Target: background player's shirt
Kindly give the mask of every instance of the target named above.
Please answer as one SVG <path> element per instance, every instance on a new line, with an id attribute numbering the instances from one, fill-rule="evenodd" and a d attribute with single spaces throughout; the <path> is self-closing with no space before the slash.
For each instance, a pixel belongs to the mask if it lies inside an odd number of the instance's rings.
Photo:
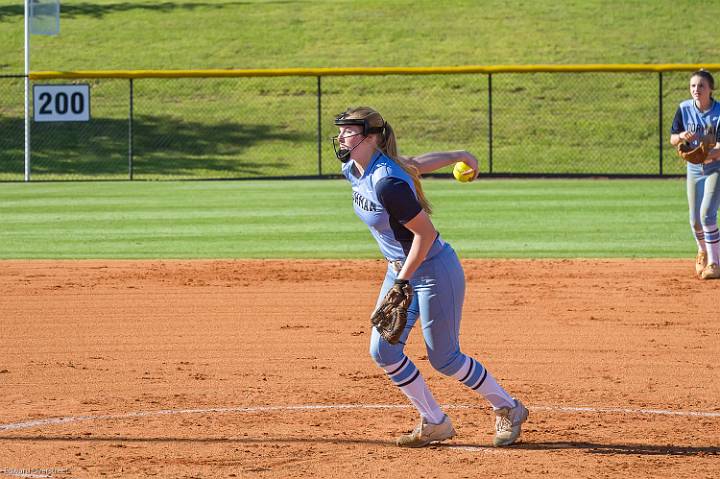
<path id="1" fill-rule="evenodd" d="M 697 147 L 701 139 L 704 135 L 711 134 L 715 135 L 716 141 L 720 141 L 720 132 L 718 127 L 720 123 L 720 102 L 713 100 L 713 104 L 708 111 L 702 112 L 697 108 L 693 99 L 690 99 L 685 101 L 681 102 L 675 114 L 671 129 L 671 134 L 678 134 L 684 131 L 688 131 L 699 134 L 698 138 L 691 143 L 692 147 Z M 696 165 L 688 164 L 688 168 L 694 166 L 699 168 L 703 165 Z"/>
<path id="2" fill-rule="evenodd" d="M 378 151 L 373 156 L 365 172 L 361 176 L 351 160 L 344 164 L 341 170 L 352 186 L 354 210 L 357 215 L 369 228 L 371 233 L 378 243 L 382 254 L 390 261 L 405 260 L 410 249 L 414 236 L 404 225 L 422 211 L 411 176 L 392 160 Z M 439 252 L 445 244 L 438 234 L 426 258 L 430 258 Z"/>
<path id="3" fill-rule="evenodd" d="M 697 108 L 693 99 L 689 99 L 680 103 L 674 118 L 671 130 L 671 134 L 678 134 L 684 131 L 689 131 L 693 133 L 698 133 L 701 137 L 708 134 L 715 134 L 717 140 L 720 140 L 718 128 L 720 121 L 720 103 L 714 99 L 709 111 L 702 112 Z M 698 146 L 698 141 L 694 141 L 692 146 Z"/>

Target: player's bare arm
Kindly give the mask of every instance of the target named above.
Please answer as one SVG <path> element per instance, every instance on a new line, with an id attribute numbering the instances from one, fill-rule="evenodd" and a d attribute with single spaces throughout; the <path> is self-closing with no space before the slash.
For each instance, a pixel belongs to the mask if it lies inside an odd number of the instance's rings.
<path id="1" fill-rule="evenodd" d="M 698 136 L 698 134 L 687 131 L 685 131 L 678 134 L 671 134 L 671 145 L 676 146 L 683 142 L 691 142 L 695 140 Z"/>
<path id="2" fill-rule="evenodd" d="M 458 150 L 457 151 L 439 152 L 431 152 L 408 159 L 410 163 L 416 167 L 421 174 L 429 173 L 461 161 L 465 163 L 473 169 L 476 173 L 479 171 L 477 158 L 466 150 Z"/>
<path id="3" fill-rule="evenodd" d="M 404 225 L 415 235 L 409 252 L 402 268 L 398 275 L 398 279 L 410 279 L 425 259 L 437 236 L 437 232 L 428 214 L 424 211 L 420 211 L 414 218 Z"/>
<path id="4" fill-rule="evenodd" d="M 711 149 L 709 153 L 708 152 L 707 161 L 715 161 L 719 159 L 720 159 L 720 143 L 716 143 L 712 150 Z"/>

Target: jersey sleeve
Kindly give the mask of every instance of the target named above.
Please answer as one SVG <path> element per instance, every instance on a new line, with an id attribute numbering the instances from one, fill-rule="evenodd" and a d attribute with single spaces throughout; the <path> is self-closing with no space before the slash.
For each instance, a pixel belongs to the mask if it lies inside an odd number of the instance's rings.
<path id="1" fill-rule="evenodd" d="M 685 131 L 685 127 L 681 110 L 679 107 L 676 111 L 673 121 L 671 129 L 671 134 L 677 134 L 681 133 Z"/>
<path id="2" fill-rule="evenodd" d="M 392 177 L 383 177 L 375 186 L 377 197 L 390 216 L 402 224 L 404 224 L 413 219 L 422 209 L 422 208 L 409 184 L 401 179 Z"/>

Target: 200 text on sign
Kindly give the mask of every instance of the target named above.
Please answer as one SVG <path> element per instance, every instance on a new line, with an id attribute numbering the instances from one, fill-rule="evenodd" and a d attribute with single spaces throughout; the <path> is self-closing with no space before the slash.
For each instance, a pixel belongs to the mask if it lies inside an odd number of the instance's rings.
<path id="1" fill-rule="evenodd" d="M 89 84 L 79 85 L 33 85 L 34 121 L 39 122 L 82 122 L 90 120 L 90 101 Z"/>

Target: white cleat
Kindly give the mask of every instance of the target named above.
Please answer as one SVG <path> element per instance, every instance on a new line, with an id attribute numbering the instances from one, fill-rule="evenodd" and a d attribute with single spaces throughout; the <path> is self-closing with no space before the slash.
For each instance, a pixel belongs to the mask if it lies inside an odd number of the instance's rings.
<path id="1" fill-rule="evenodd" d="M 720 278 L 720 266 L 714 263 L 710 263 L 703 269 L 699 277 L 704 280 L 709 279 L 716 279 Z"/>
<path id="2" fill-rule="evenodd" d="M 443 441 L 454 437 L 456 433 L 448 416 L 445 415 L 443 421 L 439 424 L 434 424 L 428 423 L 423 417 L 416 428 L 410 434 L 397 437 L 396 444 L 401 447 L 417 448 L 426 446 L 431 443 Z"/>
<path id="3" fill-rule="evenodd" d="M 493 442 L 496 447 L 508 446 L 517 442 L 521 434 L 521 429 L 522 425 L 528 418 L 529 413 L 526 407 L 522 404 L 520 400 L 515 399 L 516 405 L 512 408 L 506 407 L 495 410 L 496 418 L 496 434 Z"/>

